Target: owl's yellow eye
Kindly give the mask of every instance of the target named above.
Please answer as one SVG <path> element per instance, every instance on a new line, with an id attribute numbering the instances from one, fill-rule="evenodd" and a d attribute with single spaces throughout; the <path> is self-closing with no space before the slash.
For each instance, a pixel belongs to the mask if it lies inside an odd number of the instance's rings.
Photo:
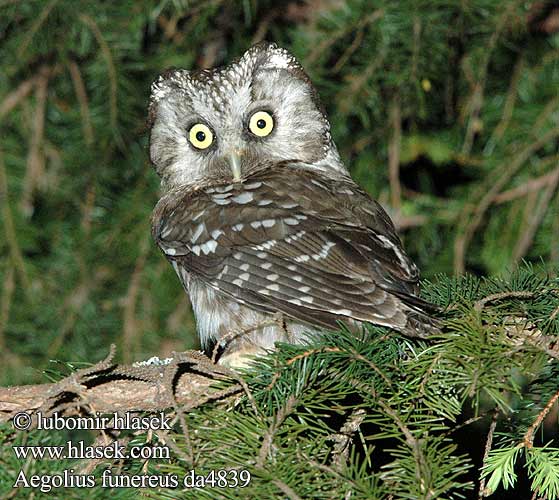
<path id="1" fill-rule="evenodd" d="M 272 115 L 266 111 L 257 111 L 250 117 L 249 124 L 249 130 L 255 135 L 259 137 L 265 137 L 269 135 L 272 131 L 274 127 L 274 121 Z"/>
<path id="2" fill-rule="evenodd" d="M 189 133 L 189 139 L 192 145 L 198 149 L 206 149 L 212 145 L 214 137 L 212 132 L 209 127 L 201 123 L 197 123 L 190 128 Z"/>

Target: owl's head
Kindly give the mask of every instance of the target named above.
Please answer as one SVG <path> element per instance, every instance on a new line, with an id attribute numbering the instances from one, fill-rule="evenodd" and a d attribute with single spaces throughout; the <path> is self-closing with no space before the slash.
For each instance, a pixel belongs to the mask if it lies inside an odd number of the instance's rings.
<path id="1" fill-rule="evenodd" d="M 261 43 L 251 48 L 239 59 L 226 67 L 200 71 L 172 70 L 164 73 L 152 84 L 149 113 L 149 121 L 151 126 L 150 153 L 151 160 L 166 186 L 175 186 L 205 179 L 240 180 L 250 165 L 286 160 L 297 160 L 318 165 L 326 160 L 340 169 L 339 157 L 330 136 L 330 127 L 311 82 L 299 63 L 288 51 L 273 44 Z"/>

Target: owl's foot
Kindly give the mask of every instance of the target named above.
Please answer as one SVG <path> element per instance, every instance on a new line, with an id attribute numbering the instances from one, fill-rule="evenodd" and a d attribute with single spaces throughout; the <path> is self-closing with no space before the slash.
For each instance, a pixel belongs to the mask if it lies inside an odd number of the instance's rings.
<path id="1" fill-rule="evenodd" d="M 256 356 L 263 355 L 267 352 L 260 347 L 252 345 L 244 347 L 241 349 L 226 353 L 219 358 L 218 363 L 229 368 L 233 369 L 248 368 Z"/>

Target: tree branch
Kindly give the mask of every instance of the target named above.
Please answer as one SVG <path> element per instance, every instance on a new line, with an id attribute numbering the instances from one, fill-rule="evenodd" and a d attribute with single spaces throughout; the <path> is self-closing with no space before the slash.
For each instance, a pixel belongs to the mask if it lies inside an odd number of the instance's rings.
<path id="1" fill-rule="evenodd" d="M 62 414 L 69 415 L 93 409 L 98 412 L 131 411 L 148 411 L 163 410 L 174 407 L 178 404 L 185 410 L 190 410 L 209 401 L 223 399 L 243 391 L 241 384 L 235 383 L 225 389 L 212 389 L 212 383 L 218 380 L 234 380 L 235 376 L 229 376 L 224 368 L 214 364 L 204 355 L 197 351 L 189 351 L 161 364 L 138 363 L 131 365 L 119 365 L 112 362 L 115 350 L 113 345 L 109 356 L 104 360 L 88 368 L 77 371 L 56 383 L 0 388 L 0 423 L 9 420 L 17 412 L 33 412 L 40 411 L 47 414 L 57 411 Z M 175 376 L 167 377 L 166 372 L 174 372 Z"/>

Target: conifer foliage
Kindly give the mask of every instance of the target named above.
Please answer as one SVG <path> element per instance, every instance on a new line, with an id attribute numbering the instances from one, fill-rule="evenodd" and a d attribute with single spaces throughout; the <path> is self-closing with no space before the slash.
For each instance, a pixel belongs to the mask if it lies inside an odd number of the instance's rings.
<path id="1" fill-rule="evenodd" d="M 396 222 L 407 250 L 424 273 L 423 297 L 442 307 L 443 333 L 431 342 L 413 342 L 383 328 L 368 328 L 357 338 L 346 331 L 328 332 L 302 346 L 283 345 L 243 374 L 247 389 L 241 396 L 205 402 L 185 413 L 175 408 L 176 426 L 169 434 L 130 433 L 125 443 L 171 443 L 172 459 L 79 464 L 44 460 L 21 462 L 11 451 L 12 444 L 61 444 L 66 436 L 51 432 L 16 433 L 8 423 L 0 427 L 0 495 L 28 498 L 29 490 L 11 491 L 19 469 L 50 475 L 74 465 L 99 473 L 108 466 L 121 472 L 184 475 L 192 469 L 204 474 L 221 469 L 248 470 L 252 481 L 244 488 L 145 489 L 140 493 L 151 498 L 392 498 L 413 499 L 507 497 L 559 498 L 559 446 L 557 440 L 559 300 L 559 55 L 559 8 L 552 1 L 294 0 L 178 0 L 102 2 L 83 0 L 0 0 L 0 358 L 2 385 L 46 382 L 104 357 L 110 343 L 117 343 L 120 361 L 129 362 L 197 347 L 192 315 L 178 280 L 150 240 L 149 217 L 158 196 L 158 181 L 148 162 L 145 118 L 150 82 L 167 67 L 210 67 L 227 63 L 259 39 L 273 40 L 296 53 L 319 91 L 333 126 L 332 134 L 355 179 L 386 207 Z M 64 489 L 64 498 L 107 498 L 107 490 Z M 109 493 L 116 498 L 136 498 L 138 490 L 120 489 Z M 225 391 L 229 382 L 215 382 Z"/>

